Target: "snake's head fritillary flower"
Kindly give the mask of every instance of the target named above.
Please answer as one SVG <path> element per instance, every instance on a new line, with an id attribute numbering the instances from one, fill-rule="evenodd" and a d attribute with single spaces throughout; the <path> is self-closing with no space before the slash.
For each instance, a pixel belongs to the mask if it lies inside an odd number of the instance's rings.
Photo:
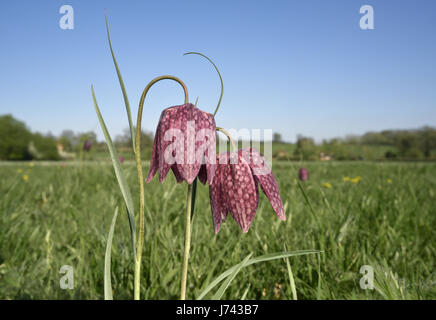
<path id="1" fill-rule="evenodd" d="M 248 231 L 253 220 L 258 206 L 259 197 L 258 188 L 258 183 L 269 200 L 278 218 L 282 220 L 286 220 L 283 204 L 275 177 L 266 163 L 264 157 L 258 152 L 251 148 L 246 148 L 232 154 L 228 152 L 219 155 L 214 181 L 210 185 L 210 197 L 215 233 L 218 233 L 221 224 L 226 218 L 229 211 L 244 233 Z"/>
<path id="2" fill-rule="evenodd" d="M 124 157 L 123 156 L 119 156 L 119 162 L 122 163 L 124 162 Z"/>
<path id="3" fill-rule="evenodd" d="M 190 185 L 198 175 L 202 165 L 204 163 L 208 182 L 212 184 L 216 166 L 216 127 L 213 115 L 199 109 L 191 103 L 182 105 L 170 107 L 162 111 L 155 135 L 149 172 L 146 182 L 150 182 L 158 169 L 160 182 L 164 180 L 169 170 L 172 170 L 178 183 L 185 181 Z"/>
<path id="4" fill-rule="evenodd" d="M 307 168 L 300 168 L 299 171 L 299 178 L 301 181 L 305 181 L 309 179 L 309 173 Z"/>
<path id="5" fill-rule="evenodd" d="M 89 151 L 91 147 L 92 144 L 90 140 L 86 140 L 84 143 L 83 147 L 84 151 Z"/>

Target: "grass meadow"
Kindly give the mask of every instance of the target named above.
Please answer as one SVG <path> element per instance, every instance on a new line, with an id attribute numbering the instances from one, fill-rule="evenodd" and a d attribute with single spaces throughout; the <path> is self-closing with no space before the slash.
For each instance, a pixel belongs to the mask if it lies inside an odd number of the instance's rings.
<path id="1" fill-rule="evenodd" d="M 230 215 L 218 234 L 214 234 L 207 186 L 198 185 L 195 212 L 193 220 L 187 294 L 187 299 L 195 299 L 210 282 L 225 270 L 240 262 L 251 252 L 255 256 L 286 250 L 318 249 L 324 253 L 289 258 L 298 299 L 436 299 L 436 163 L 313 162 L 303 163 L 275 162 L 273 166 L 286 210 L 287 222 L 277 219 L 266 197 L 260 192 L 259 210 L 248 233 L 243 234 Z M 0 299 L 103 299 L 103 279 L 105 245 L 116 205 L 120 211 L 116 225 L 112 251 L 112 283 L 114 299 L 132 299 L 134 265 L 130 243 L 129 226 L 124 203 L 110 161 L 106 162 L 28 163 L 2 163 L 0 167 Z M 176 184 L 171 172 L 162 185 L 157 178 L 145 186 L 145 236 L 140 299 L 179 299 L 181 266 L 183 260 L 186 184 Z M 239 273 L 222 298 L 228 299 L 293 299 L 286 259 L 282 259 L 248 266 Z M 138 206 L 138 184 L 134 162 L 126 162 L 122 165 L 133 194 L 135 205 Z M 362 275 L 358 272 L 364 264 L 374 268 L 374 290 L 362 290 L 359 284 Z M 60 289 L 61 265 L 71 265 L 74 269 L 74 290 Z M 309 168 L 310 180 L 301 184 L 297 179 L 298 167 Z"/>

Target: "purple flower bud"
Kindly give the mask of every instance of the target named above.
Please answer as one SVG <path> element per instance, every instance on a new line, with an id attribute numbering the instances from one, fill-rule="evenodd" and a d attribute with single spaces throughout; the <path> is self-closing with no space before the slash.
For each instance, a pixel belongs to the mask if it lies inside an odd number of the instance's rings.
<path id="1" fill-rule="evenodd" d="M 122 163 L 124 162 L 124 158 L 121 156 L 119 156 L 119 162 Z"/>
<path id="2" fill-rule="evenodd" d="M 229 211 L 244 233 L 248 231 L 257 209 L 259 200 L 258 185 L 260 183 L 261 188 L 269 200 L 278 218 L 282 220 L 286 220 L 284 209 L 280 194 L 276 180 L 273 174 L 266 164 L 264 158 L 255 150 L 250 148 L 237 151 L 237 162 L 230 158 L 230 152 L 219 154 L 214 181 L 210 185 L 210 197 L 215 233 L 218 233 L 221 224 L 226 218 Z M 225 162 L 219 158 L 226 157 Z"/>
<path id="3" fill-rule="evenodd" d="M 192 104 L 188 103 L 183 105 L 170 107 L 164 110 L 161 115 L 155 135 L 149 172 L 146 182 L 149 183 L 158 170 L 160 182 L 163 182 L 169 170 L 172 170 L 178 183 L 185 181 L 190 185 L 199 174 L 204 159 L 205 161 L 205 168 L 208 182 L 212 183 L 216 165 L 216 127 L 214 118 L 212 114 L 200 110 Z"/>
<path id="4" fill-rule="evenodd" d="M 92 144 L 91 141 L 87 140 L 84 142 L 83 148 L 85 152 L 86 151 L 88 152 L 90 149 Z"/>
<path id="5" fill-rule="evenodd" d="M 307 168 L 300 168 L 299 171 L 299 178 L 301 181 L 305 181 L 309 179 L 309 173 Z"/>

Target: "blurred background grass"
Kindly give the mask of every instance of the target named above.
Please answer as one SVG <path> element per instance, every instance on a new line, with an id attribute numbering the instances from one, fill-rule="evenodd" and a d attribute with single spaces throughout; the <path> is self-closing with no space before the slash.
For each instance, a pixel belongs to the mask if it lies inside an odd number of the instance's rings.
<path id="1" fill-rule="evenodd" d="M 251 252 L 255 256 L 285 250 L 321 249 L 324 254 L 289 258 L 299 299 L 381 299 L 385 298 L 430 299 L 436 297 L 435 273 L 436 167 L 435 163 L 393 163 L 343 162 L 274 162 L 273 171 L 277 177 L 287 216 L 286 223 L 277 219 L 266 197 L 261 193 L 258 211 L 249 232 L 244 235 L 230 216 L 223 225 L 218 235 L 214 234 L 207 186 L 199 185 L 193 225 L 192 244 L 188 276 L 187 298 L 193 299 L 217 276 L 226 269 L 240 262 Z M 0 299 L 102 299 L 104 258 L 106 240 L 115 206 L 121 209 L 115 230 L 112 255 L 112 282 L 115 299 L 131 299 L 133 294 L 133 267 L 126 210 L 110 162 L 86 162 L 48 163 L 10 162 L 0 166 Z M 185 184 L 177 184 L 171 174 L 162 185 L 155 179 L 146 186 L 145 211 L 145 238 L 141 287 L 142 299 L 177 299 L 179 294 L 184 235 Z M 248 288 L 246 299 L 291 299 L 291 289 L 285 260 L 278 260 L 245 267 L 224 294 L 226 299 L 240 299 Z M 362 290 L 359 285 L 361 265 L 371 265 L 375 270 L 377 290 Z M 74 269 L 74 290 L 62 290 L 59 285 L 61 265 L 71 265 Z M 137 204 L 137 179 L 134 162 L 124 162 L 123 167 Z M 299 185 L 297 178 L 298 168 L 303 166 L 309 168 L 310 180 Z"/>

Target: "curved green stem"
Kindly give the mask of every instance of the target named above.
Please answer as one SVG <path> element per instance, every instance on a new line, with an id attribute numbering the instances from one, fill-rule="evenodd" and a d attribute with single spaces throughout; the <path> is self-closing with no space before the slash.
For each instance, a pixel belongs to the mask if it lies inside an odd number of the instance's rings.
<path id="1" fill-rule="evenodd" d="M 185 95 L 185 104 L 188 103 L 188 94 L 186 86 L 179 78 L 169 75 L 165 75 L 153 79 L 145 88 L 141 96 L 138 111 L 136 131 L 136 140 L 135 153 L 137 170 L 138 174 L 140 194 L 139 223 L 140 224 L 139 237 L 137 241 L 137 251 L 135 263 L 134 286 L 134 299 L 139 301 L 140 295 L 140 275 L 142 252 L 144 233 L 144 181 L 141 162 L 141 154 L 140 150 L 141 136 L 141 126 L 143 107 L 146 96 L 151 86 L 160 81 L 166 79 L 176 81 L 183 87 Z"/>
<path id="2" fill-rule="evenodd" d="M 236 145 L 234 141 L 228 132 L 224 129 L 220 127 L 216 127 L 216 130 L 223 133 L 224 134 L 225 134 L 228 139 L 231 143 L 232 147 L 232 151 L 235 152 L 237 151 L 237 149 Z"/>
<path id="3" fill-rule="evenodd" d="M 202 56 L 212 63 L 212 64 L 216 70 L 220 79 L 221 85 L 221 91 L 220 96 L 217 107 L 216 108 L 213 114 L 214 118 L 220 106 L 222 100 L 224 89 L 224 87 L 223 80 L 219 71 L 219 70 L 215 64 L 210 58 L 203 54 L 198 52 L 188 52 L 183 55 L 194 54 L 196 54 Z"/>

